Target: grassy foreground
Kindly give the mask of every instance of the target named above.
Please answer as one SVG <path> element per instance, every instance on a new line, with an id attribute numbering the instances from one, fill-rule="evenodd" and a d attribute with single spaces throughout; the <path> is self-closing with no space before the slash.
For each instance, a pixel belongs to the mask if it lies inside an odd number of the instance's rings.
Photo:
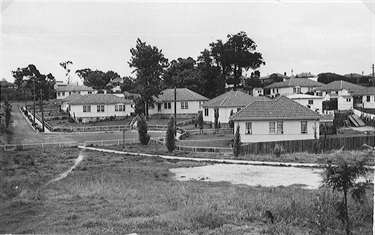
<path id="1" fill-rule="evenodd" d="M 299 188 L 283 187 L 270 188 L 233 185 L 225 182 L 211 183 L 197 181 L 179 182 L 172 179 L 169 168 L 196 166 L 204 164 L 184 161 L 169 161 L 158 158 L 120 155 L 89 151 L 82 152 L 84 160 L 69 176 L 59 181 L 45 185 L 50 180 L 71 167 L 74 159 L 78 157 L 80 151 L 74 147 L 64 149 L 49 149 L 45 151 L 2 152 L 0 156 L 0 233 L 119 234 L 135 233 L 140 234 L 325 234 L 343 234 L 342 224 L 336 217 L 335 203 L 342 197 L 329 189 L 307 190 Z M 367 193 L 367 200 L 364 205 L 355 204 L 351 199 L 349 207 L 354 234 L 372 234 L 373 212 L 373 186 Z M 276 222 L 272 224 L 263 216 L 266 210 L 272 211 Z"/>

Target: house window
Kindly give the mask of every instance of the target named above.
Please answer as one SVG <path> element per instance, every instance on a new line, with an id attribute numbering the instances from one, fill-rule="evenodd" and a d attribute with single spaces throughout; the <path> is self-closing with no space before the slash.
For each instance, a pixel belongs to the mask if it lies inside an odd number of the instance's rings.
<path id="1" fill-rule="evenodd" d="M 88 91 L 88 94 L 92 94 L 92 91 Z"/>
<path id="2" fill-rule="evenodd" d="M 181 109 L 188 109 L 188 102 L 181 102 Z"/>
<path id="3" fill-rule="evenodd" d="M 277 134 L 283 134 L 283 122 L 277 122 Z"/>
<path id="4" fill-rule="evenodd" d="M 246 125 L 245 134 L 252 134 L 252 122 L 246 122 Z"/>
<path id="5" fill-rule="evenodd" d="M 171 109 L 171 104 L 169 101 L 168 103 L 164 103 L 164 109 Z"/>
<path id="6" fill-rule="evenodd" d="M 71 95 L 71 92 L 69 92 L 69 95 Z"/>
<path id="7" fill-rule="evenodd" d="M 91 112 L 91 106 L 88 106 L 84 105 L 83 108 L 83 112 Z"/>
<path id="8" fill-rule="evenodd" d="M 97 105 L 97 112 L 104 112 L 104 105 Z"/>
<path id="9" fill-rule="evenodd" d="M 269 122 L 269 134 L 275 134 L 275 122 Z"/>
<path id="10" fill-rule="evenodd" d="M 62 92 L 62 96 L 65 96 L 65 92 Z"/>
<path id="11" fill-rule="evenodd" d="M 308 104 L 311 105 L 313 105 L 313 100 L 308 100 Z"/>
<path id="12" fill-rule="evenodd" d="M 125 105 L 115 105 L 115 111 L 125 111 Z"/>
<path id="13" fill-rule="evenodd" d="M 307 121 L 301 121 L 301 134 L 307 134 L 308 133 L 307 130 Z"/>
<path id="14" fill-rule="evenodd" d="M 242 108 L 237 108 L 237 112 L 239 112 L 241 109 Z"/>
<path id="15" fill-rule="evenodd" d="M 351 102 L 351 98 L 346 98 L 346 102 Z"/>
<path id="16" fill-rule="evenodd" d="M 78 94 L 81 94 L 80 90 L 79 92 L 78 90 Z"/>
<path id="17" fill-rule="evenodd" d="M 301 87 L 299 86 L 297 86 L 293 88 L 293 93 L 299 94 L 300 92 L 301 94 Z"/>
<path id="18" fill-rule="evenodd" d="M 60 96 L 60 92 L 58 92 L 57 94 L 58 98 Z"/>
<path id="19" fill-rule="evenodd" d="M 367 96 L 366 98 L 366 102 L 370 102 L 370 97 L 372 96 Z"/>
<path id="20" fill-rule="evenodd" d="M 199 102 L 199 109 L 203 108 L 201 106 L 201 102 Z"/>
<path id="21" fill-rule="evenodd" d="M 209 112 L 208 108 L 205 108 L 204 110 L 204 114 L 205 116 L 209 116 Z"/>

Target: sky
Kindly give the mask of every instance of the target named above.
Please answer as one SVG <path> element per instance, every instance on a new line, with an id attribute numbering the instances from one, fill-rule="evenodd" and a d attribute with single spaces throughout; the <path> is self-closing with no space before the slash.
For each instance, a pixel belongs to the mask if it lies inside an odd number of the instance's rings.
<path id="1" fill-rule="evenodd" d="M 368 75 L 373 72 L 371 67 L 375 62 L 375 0 L 306 0 L 292 1 L 282 0 L 256 1 L 252 0 L 234 1 L 110 1 L 85 0 L 77 1 L 34 1 L 2 0 L 1 11 L 1 77 L 10 82 L 14 81 L 11 71 L 34 64 L 42 74 L 52 73 L 58 81 L 65 81 L 65 72 L 60 63 L 66 61 L 73 61 L 71 66 L 73 81 L 82 83 L 74 73 L 78 69 L 88 68 L 105 72 L 111 70 L 123 76 L 135 76 L 128 64 L 131 57 L 130 49 L 135 47 L 137 38 L 162 50 L 165 57 L 171 60 L 190 57 L 196 59 L 204 49 L 209 49 L 209 44 L 218 40 L 226 41 L 228 34 L 236 34 L 243 30 L 257 45 L 256 51 L 261 53 L 266 64 L 259 68 L 262 77 L 274 73 L 287 73 L 287 75 L 309 72 L 316 75 L 325 72 L 332 72 L 340 74 L 356 73 Z M 251 70 L 244 73 L 250 75 Z"/>

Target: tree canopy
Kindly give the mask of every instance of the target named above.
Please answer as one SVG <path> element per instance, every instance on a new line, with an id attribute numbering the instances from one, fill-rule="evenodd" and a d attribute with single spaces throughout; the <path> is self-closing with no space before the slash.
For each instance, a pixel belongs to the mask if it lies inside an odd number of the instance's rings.
<path id="1" fill-rule="evenodd" d="M 66 74 L 66 78 L 67 84 L 70 84 L 71 82 L 71 78 L 70 74 L 71 70 L 70 71 L 69 65 L 73 64 L 73 62 L 71 61 L 63 61 L 65 62 L 61 62 L 60 65 L 62 67 L 63 67 L 66 73 L 65 76 Z"/>
<path id="2" fill-rule="evenodd" d="M 112 80 L 121 76 L 117 73 L 113 71 L 108 71 L 105 73 L 99 70 L 94 71 L 88 68 L 84 68 L 86 69 L 81 69 L 76 71 L 76 74 L 83 80 L 83 84 L 86 86 L 91 87 L 96 90 L 101 90 L 108 89 L 108 83 Z"/>

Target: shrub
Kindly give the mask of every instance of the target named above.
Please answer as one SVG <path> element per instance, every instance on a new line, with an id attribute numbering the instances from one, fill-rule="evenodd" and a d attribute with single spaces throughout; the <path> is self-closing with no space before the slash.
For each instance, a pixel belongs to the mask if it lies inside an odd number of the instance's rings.
<path id="1" fill-rule="evenodd" d="M 284 146 L 282 146 L 278 144 L 276 144 L 273 150 L 273 154 L 278 158 L 282 155 L 280 154 L 283 154 L 285 151 L 283 147 Z"/>
<path id="2" fill-rule="evenodd" d="M 142 145 L 146 145 L 148 144 L 150 139 L 150 135 L 146 132 L 148 132 L 148 126 L 145 119 L 144 115 L 140 115 L 138 120 L 137 123 L 137 127 L 139 136 L 139 140 L 141 144 Z"/>
<path id="3" fill-rule="evenodd" d="M 73 118 L 70 117 L 68 120 L 69 123 L 74 123 L 75 122 Z"/>
<path id="4" fill-rule="evenodd" d="M 233 140 L 233 152 L 235 157 L 238 157 L 239 153 L 240 155 L 241 149 L 241 137 L 239 131 L 240 133 L 240 126 L 237 126 L 236 132 L 234 137 Z"/>
<path id="5" fill-rule="evenodd" d="M 168 152 L 172 153 L 174 149 L 175 151 L 175 138 L 174 121 L 174 117 L 172 114 L 169 120 L 167 129 L 166 134 L 165 140 L 166 146 L 168 150 Z"/>

